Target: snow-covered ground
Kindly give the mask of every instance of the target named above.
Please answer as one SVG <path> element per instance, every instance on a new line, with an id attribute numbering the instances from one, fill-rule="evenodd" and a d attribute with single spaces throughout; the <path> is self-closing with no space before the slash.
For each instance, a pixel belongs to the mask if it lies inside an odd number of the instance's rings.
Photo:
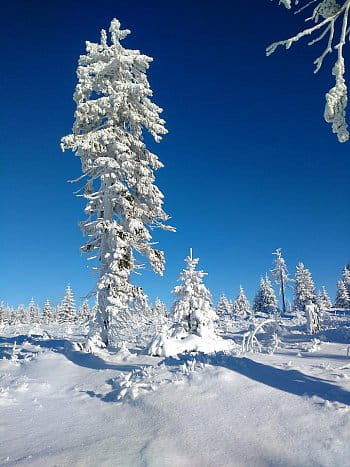
<path id="1" fill-rule="evenodd" d="M 210 355 L 198 354 L 172 358 L 151 357 L 136 345 L 121 346 L 119 351 L 94 355 L 82 353 L 74 343 L 84 338 L 84 329 L 77 327 L 69 334 L 58 326 L 3 328 L 0 335 L 0 465 L 63 466 L 148 466 L 165 467 L 184 466 L 199 467 L 211 466 L 350 466 L 350 358 L 347 354 L 350 343 L 350 316 L 329 317 L 317 339 L 304 333 L 299 319 L 284 319 L 281 334 L 282 345 L 272 355 L 265 351 L 271 344 L 271 337 L 268 333 L 257 336 L 263 344 L 263 353 L 240 353 L 239 348 L 244 330 L 238 322 L 224 332 L 226 338 L 233 338 L 236 343 L 234 350 Z"/>

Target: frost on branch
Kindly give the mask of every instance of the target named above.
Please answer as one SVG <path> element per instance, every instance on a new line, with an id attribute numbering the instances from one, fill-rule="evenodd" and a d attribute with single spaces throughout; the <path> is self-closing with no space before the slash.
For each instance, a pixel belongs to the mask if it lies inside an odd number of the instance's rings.
<path id="1" fill-rule="evenodd" d="M 341 57 L 336 63 L 332 72 L 336 79 L 336 84 L 326 95 L 326 104 L 324 113 L 324 117 L 327 123 L 332 123 L 332 129 L 333 133 L 337 134 L 340 142 L 346 142 L 349 138 L 349 134 L 346 121 L 347 93 L 347 88 L 344 77 L 345 70 L 344 63 L 344 59 Z"/>
<path id="2" fill-rule="evenodd" d="M 80 195 L 88 201 L 85 208 L 86 220 L 80 224 L 87 241 L 80 249 L 91 255 L 89 259 L 98 261 L 99 278 L 97 286 L 97 308 L 94 321 L 94 329 L 106 346 L 109 342 L 118 321 L 127 319 L 134 305 L 146 302 L 142 289 L 131 284 L 130 275 L 141 266 L 135 262 L 135 252 L 147 258 L 155 272 L 162 274 L 165 260 L 163 252 L 154 248 L 151 232 L 154 228 L 174 230 L 164 224 L 169 218 L 162 208 L 163 195 L 154 183 L 154 171 L 163 166 L 156 155 L 149 151 L 144 141 L 144 133 L 149 132 L 157 143 L 166 132 L 164 120 L 160 116 L 162 109 L 151 101 L 152 93 L 146 74 L 152 59 L 139 51 L 124 48 L 120 43 L 131 31 L 121 29 L 119 21 L 115 19 L 110 24 L 110 44 L 106 31 L 102 30 L 100 43 L 86 42 L 86 54 L 80 56 L 77 71 L 78 83 L 73 97 L 76 103 L 75 120 L 72 133 L 62 139 L 62 149 L 72 149 L 81 160 L 83 174 L 78 180 L 87 179 Z"/>
<path id="3" fill-rule="evenodd" d="M 291 0 L 280 0 L 279 3 L 279 4 L 283 4 L 286 8 L 290 9 L 291 7 Z"/>
<path id="4" fill-rule="evenodd" d="M 305 29 L 294 36 L 284 40 L 276 42 L 267 47 L 266 52 L 267 56 L 271 55 L 280 45 L 285 46 L 288 50 L 293 43 L 306 36 L 310 36 L 316 33 L 316 37 L 307 44 L 311 46 L 327 37 L 327 42 L 322 54 L 314 60 L 315 68 L 315 74 L 319 71 L 326 56 L 334 51 L 337 51 L 337 57 L 333 67 L 332 73 L 335 77 L 335 86 L 331 88 L 325 97 L 326 101 L 324 116 L 326 122 L 332 124 L 332 131 L 337 135 L 339 142 L 346 142 L 349 138 L 349 134 L 346 121 L 347 95 L 347 88 L 344 77 L 345 73 L 345 63 L 343 55 L 343 47 L 349 38 L 348 19 L 350 4 L 350 0 L 346 0 L 341 4 L 337 3 L 336 0 L 314 0 L 305 2 L 295 13 L 299 13 L 316 4 L 312 11 L 311 16 L 307 17 L 304 21 L 313 21 L 315 25 Z M 289 10 L 292 6 L 291 0 L 280 0 Z M 293 7 L 304 2 L 296 0 L 295 0 Z"/>

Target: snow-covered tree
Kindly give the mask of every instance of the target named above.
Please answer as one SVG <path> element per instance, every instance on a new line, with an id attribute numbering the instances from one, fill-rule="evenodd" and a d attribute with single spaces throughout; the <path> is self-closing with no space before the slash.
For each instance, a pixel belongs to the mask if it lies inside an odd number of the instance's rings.
<path id="1" fill-rule="evenodd" d="M 245 317 L 251 312 L 250 304 L 245 294 L 244 290 L 242 286 L 240 286 L 239 293 L 237 297 L 234 301 L 232 307 L 233 314 L 244 318 Z"/>
<path id="2" fill-rule="evenodd" d="M 72 134 L 62 138 L 62 149 L 72 149 L 81 158 L 83 177 L 87 177 L 83 196 L 87 201 L 85 212 L 89 218 L 80 225 L 88 240 L 82 247 L 82 251 L 91 254 L 99 260 L 99 278 L 97 286 L 98 307 L 94 322 L 95 341 L 100 338 L 101 345 L 108 345 L 110 331 L 118 315 L 128 311 L 131 303 L 143 294 L 141 289 L 131 284 L 130 275 L 139 266 L 135 263 L 134 250 L 147 258 L 155 272 L 162 274 L 164 267 L 164 255 L 162 251 L 155 249 L 150 230 L 157 227 L 167 230 L 175 230 L 163 224 L 169 218 L 162 208 L 163 195 L 154 183 L 154 171 L 164 166 L 157 156 L 148 150 L 144 141 L 144 134 L 147 130 L 158 143 L 167 132 L 160 114 L 163 110 L 151 101 L 152 92 L 146 74 L 152 59 L 138 51 L 124 48 L 120 43 L 131 31 L 121 29 L 118 19 L 114 19 L 109 28 L 111 44 L 109 43 L 106 31 L 102 29 L 100 43 L 86 42 L 87 53 L 80 56 L 77 72 L 78 80 L 74 96 L 77 106 Z"/>
<path id="3" fill-rule="evenodd" d="M 153 310 L 154 315 L 161 317 L 166 317 L 167 313 L 167 308 L 164 302 L 163 302 L 158 298 L 157 297 L 152 308 Z"/>
<path id="4" fill-rule="evenodd" d="M 342 272 L 342 279 L 349 295 L 350 297 L 350 269 L 349 271 L 348 267 L 345 267 Z"/>
<path id="5" fill-rule="evenodd" d="M 42 312 L 42 323 L 45 324 L 49 324 L 54 322 L 54 312 L 49 300 L 47 299 L 44 304 Z"/>
<path id="6" fill-rule="evenodd" d="M 303 263 L 299 263 L 296 268 L 295 282 L 294 291 L 294 299 L 293 306 L 294 310 L 303 311 L 305 310 L 305 304 L 309 301 L 316 303 L 315 288 L 310 271 L 305 267 Z"/>
<path id="7" fill-rule="evenodd" d="M 40 310 L 38 306 L 39 305 L 36 305 L 33 298 L 31 298 L 30 302 L 27 309 L 27 314 L 29 322 L 30 323 L 39 323 L 40 321 Z"/>
<path id="8" fill-rule="evenodd" d="M 274 267 L 271 271 L 273 277 L 277 285 L 279 285 L 280 292 L 282 299 L 282 311 L 284 315 L 286 312 L 286 307 L 285 290 L 287 285 L 291 280 L 289 277 L 287 268 L 285 262 L 284 258 L 282 256 L 282 250 L 283 249 L 279 248 L 272 254 L 276 256 L 274 260 Z"/>
<path id="9" fill-rule="evenodd" d="M 7 325 L 11 323 L 11 312 L 9 307 L 7 306 L 2 302 L 0 304 L 0 325 Z"/>
<path id="10" fill-rule="evenodd" d="M 222 293 L 217 304 L 216 311 L 217 314 L 219 318 L 223 317 L 222 318 L 230 316 L 232 312 L 232 305 L 227 297 L 224 293 Z"/>
<path id="11" fill-rule="evenodd" d="M 312 45 L 324 39 L 327 40 L 324 49 L 319 57 L 314 60 L 316 74 L 321 67 L 325 58 L 334 51 L 335 53 L 335 61 L 333 66 L 332 73 L 335 78 L 335 85 L 326 94 L 326 103 L 324 113 L 324 117 L 327 122 L 332 124 L 332 131 L 336 134 L 340 142 L 346 142 L 349 138 L 349 133 L 346 120 L 346 112 L 348 100 L 347 91 L 347 87 L 345 79 L 345 70 L 344 47 L 349 40 L 349 18 L 350 0 L 293 0 L 280 0 L 281 3 L 288 8 L 296 8 L 296 13 L 306 11 L 307 19 L 315 24 L 304 29 L 293 37 L 273 43 L 266 50 L 267 55 L 271 55 L 279 46 L 284 46 L 288 49 L 294 43 L 305 37 L 313 37 L 307 45 Z"/>
<path id="12" fill-rule="evenodd" d="M 306 317 L 306 330 L 311 334 L 313 334 L 319 332 L 321 327 L 320 326 L 320 314 L 316 304 L 314 303 L 309 299 L 304 304 L 304 309 Z"/>
<path id="13" fill-rule="evenodd" d="M 21 304 L 17 307 L 16 314 L 16 319 L 18 323 L 23 324 L 28 324 L 29 322 L 29 318 L 28 316 L 26 307 L 22 304 Z"/>
<path id="14" fill-rule="evenodd" d="M 202 279 L 208 274 L 200 270 L 195 270 L 200 259 L 192 257 L 192 248 L 190 254 L 185 260 L 187 268 L 182 270 L 179 279 L 182 283 L 173 289 L 173 293 L 178 297 L 172 308 L 172 317 L 174 321 L 180 323 L 184 330 L 188 333 L 196 334 L 200 336 L 213 332 L 214 321 L 218 318 L 212 306 L 212 299 L 211 294 L 204 284 Z"/>
<path id="15" fill-rule="evenodd" d="M 58 321 L 60 324 L 65 323 L 73 323 L 76 318 L 76 310 L 74 296 L 69 284 L 66 289 L 64 297 L 58 309 Z"/>
<path id="16" fill-rule="evenodd" d="M 88 322 L 90 319 L 92 315 L 92 311 L 90 308 L 87 300 L 84 300 L 80 308 L 78 313 L 77 320 L 82 323 Z"/>
<path id="17" fill-rule="evenodd" d="M 262 312 L 273 314 L 277 313 L 278 309 L 278 304 L 277 299 L 270 280 L 267 274 L 265 278 L 261 277 L 259 289 L 255 297 L 253 305 L 253 310 L 254 314 Z"/>
<path id="18" fill-rule="evenodd" d="M 11 313 L 10 318 L 10 324 L 14 325 L 18 323 L 17 316 L 17 310 L 13 307 L 11 307 L 10 310 Z"/>
<path id="19" fill-rule="evenodd" d="M 330 310 L 332 307 L 332 303 L 328 294 L 325 287 L 323 286 L 321 291 L 318 292 L 316 299 L 316 303 L 318 307 L 321 311 L 324 310 Z"/>
<path id="20" fill-rule="evenodd" d="M 337 291 L 335 303 L 335 308 L 348 309 L 350 309 L 350 297 L 345 284 L 343 280 L 339 280 L 337 284 Z"/>

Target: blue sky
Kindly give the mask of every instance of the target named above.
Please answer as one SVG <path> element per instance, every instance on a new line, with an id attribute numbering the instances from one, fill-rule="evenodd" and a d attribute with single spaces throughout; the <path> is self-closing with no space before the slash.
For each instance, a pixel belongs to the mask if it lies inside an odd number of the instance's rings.
<path id="1" fill-rule="evenodd" d="M 157 277 L 147 269 L 136 280 L 153 300 L 157 296 L 171 304 L 171 293 L 190 246 L 201 259 L 200 266 L 209 273 L 206 282 L 216 300 L 222 291 L 234 298 L 241 283 L 251 299 L 254 295 L 261 275 L 272 267 L 272 251 L 282 246 L 290 272 L 294 273 L 296 264 L 301 260 L 311 269 L 317 286 L 325 285 L 333 297 L 342 266 L 349 260 L 349 144 L 340 145 L 323 119 L 324 94 L 332 84 L 330 58 L 318 75 L 314 76 L 312 62 L 321 50 L 298 44 L 289 51 L 279 50 L 271 57 L 265 58 L 265 47 L 272 42 L 297 32 L 302 20 L 270 0 L 247 0 L 187 1 L 159 0 L 125 2 L 117 0 L 83 1 L 12 1 L 2 7 L 2 21 L 1 134 L 1 262 L 0 299 L 13 305 L 28 302 L 32 295 L 41 304 L 47 296 L 55 303 L 61 299 L 67 282 L 71 284 L 78 300 L 94 287 L 95 279 L 78 249 L 83 240 L 77 223 L 83 219 L 83 202 L 72 194 L 78 187 L 66 182 L 80 175 L 80 161 L 69 152 L 61 153 L 58 140 L 72 129 L 74 106 L 72 96 L 76 82 L 75 72 L 78 56 L 84 52 L 84 40 L 98 41 L 100 28 L 108 28 L 111 18 L 116 17 L 133 32 L 124 42 L 125 47 L 138 49 L 154 58 L 149 75 L 155 102 L 163 107 L 169 133 L 160 144 L 151 146 L 166 166 L 157 173 L 157 183 L 165 195 L 165 207 L 177 229 L 177 234 L 157 232 L 154 236 L 166 253 L 167 267 L 164 277 Z"/>

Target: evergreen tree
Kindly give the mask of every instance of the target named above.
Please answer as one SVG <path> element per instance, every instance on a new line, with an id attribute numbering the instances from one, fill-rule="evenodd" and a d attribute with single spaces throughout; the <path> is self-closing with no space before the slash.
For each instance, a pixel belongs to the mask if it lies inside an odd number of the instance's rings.
<path id="1" fill-rule="evenodd" d="M 157 297 L 152 308 L 155 315 L 161 317 L 166 317 L 167 315 L 167 308 L 164 302 L 163 302 L 158 298 Z"/>
<path id="2" fill-rule="evenodd" d="M 68 285 L 66 289 L 64 297 L 60 306 L 59 305 L 58 317 L 58 321 L 60 324 L 65 323 L 72 323 L 75 321 L 76 317 L 76 310 L 74 297 L 70 285 Z"/>
<path id="3" fill-rule="evenodd" d="M 345 284 L 343 280 L 339 280 L 337 284 L 337 293 L 335 303 L 335 308 L 348 309 L 350 309 L 350 297 Z"/>
<path id="4" fill-rule="evenodd" d="M 42 315 L 42 323 L 45 324 L 49 324 L 54 322 L 54 313 L 49 300 L 47 299 L 45 303 L 44 304 Z"/>
<path id="5" fill-rule="evenodd" d="M 156 155 L 149 151 L 144 142 L 145 129 L 158 143 L 167 131 L 159 115 L 163 110 L 151 101 L 152 91 L 148 82 L 146 73 L 152 59 L 136 50 L 125 49 L 120 43 L 131 31 L 120 29 L 120 22 L 114 18 L 110 26 L 111 45 L 108 44 L 106 31 L 102 30 L 100 43 L 86 42 L 87 54 L 80 56 L 77 72 L 79 82 L 76 87 L 74 98 L 77 105 L 73 133 L 62 139 L 62 149 L 73 149 L 81 159 L 83 175 L 88 177 L 83 196 L 87 199 L 86 213 L 89 219 L 81 223 L 82 231 L 89 238 L 81 250 L 89 254 L 98 249 L 96 256 L 100 261 L 100 275 L 97 286 L 98 307 L 94 322 L 94 341 L 100 339 L 101 345 L 108 345 L 110 330 L 115 324 L 118 314 L 128 313 L 131 303 L 140 299 L 143 290 L 131 284 L 130 275 L 137 267 L 134 256 L 134 250 L 148 258 L 154 271 L 162 275 L 164 268 L 164 253 L 155 249 L 150 230 L 157 227 L 167 230 L 175 230 L 163 224 L 169 218 L 162 209 L 163 195 L 154 183 L 154 171 L 163 166 Z"/>
<path id="6" fill-rule="evenodd" d="M 174 287 L 173 292 L 178 298 L 172 308 L 172 316 L 175 321 L 181 324 L 183 328 L 186 332 L 195 334 L 202 336 L 213 332 L 214 321 L 218 318 L 212 306 L 212 299 L 211 294 L 204 284 L 202 279 L 208 274 L 196 269 L 199 259 L 192 258 L 192 248 L 190 254 L 185 260 L 187 268 L 182 271 L 179 278 L 182 284 Z"/>
<path id="7" fill-rule="evenodd" d="M 279 248 L 273 253 L 276 257 L 274 261 L 274 267 L 271 272 L 275 281 L 279 286 L 282 299 L 282 311 L 284 315 L 286 312 L 286 307 L 285 290 L 287 285 L 291 280 L 289 277 L 287 268 L 285 262 L 284 258 L 282 256 L 282 250 L 283 249 Z"/>
<path id="8" fill-rule="evenodd" d="M 310 300 L 314 304 L 316 301 L 315 292 L 315 288 L 310 271 L 306 269 L 303 263 L 299 263 L 296 268 L 295 284 L 294 291 L 294 298 L 293 307 L 295 310 L 304 311 L 306 302 Z"/>
<path id="9" fill-rule="evenodd" d="M 342 272 L 342 279 L 349 295 L 350 297 L 350 270 L 346 267 L 345 267 Z"/>
<path id="10" fill-rule="evenodd" d="M 78 317 L 78 321 L 82 323 L 85 323 L 89 321 L 92 315 L 92 312 L 90 308 L 87 300 L 84 300 L 79 310 Z"/>
<path id="11" fill-rule="evenodd" d="M 17 318 L 16 309 L 13 307 L 11 307 L 10 310 L 10 324 L 14 325 L 17 324 Z"/>
<path id="12" fill-rule="evenodd" d="M 244 290 L 242 286 L 240 286 L 239 294 L 238 295 L 236 299 L 233 303 L 233 313 L 238 316 L 245 317 L 250 313 L 250 304 L 245 294 Z"/>
<path id="13" fill-rule="evenodd" d="M 26 308 L 23 304 L 21 304 L 17 307 L 16 314 L 16 319 L 18 323 L 23 324 L 28 324 L 29 322 L 29 320 Z"/>
<path id="14" fill-rule="evenodd" d="M 254 300 L 253 306 L 253 310 L 254 314 L 261 312 L 273 314 L 278 312 L 278 306 L 277 299 L 270 280 L 266 274 L 265 278 L 261 277 L 260 282 L 260 286 L 256 296 Z"/>
<path id="15" fill-rule="evenodd" d="M 32 297 L 28 306 L 27 311 L 28 320 L 30 324 L 35 324 L 40 322 L 40 310 L 39 308 L 35 303 L 33 298 Z"/>
<path id="16" fill-rule="evenodd" d="M 5 306 L 3 302 L 1 302 L 0 305 L 0 325 L 6 325 L 10 324 L 11 320 L 11 312 L 9 308 L 10 307 Z"/>
<path id="17" fill-rule="evenodd" d="M 232 312 L 232 305 L 225 294 L 223 292 L 220 297 L 216 308 L 216 312 L 219 318 L 223 317 L 222 318 L 230 316 Z"/>
<path id="18" fill-rule="evenodd" d="M 332 307 L 332 303 L 327 292 L 325 287 L 323 286 L 321 291 L 317 294 L 316 302 L 319 309 L 322 310 L 330 310 Z"/>

